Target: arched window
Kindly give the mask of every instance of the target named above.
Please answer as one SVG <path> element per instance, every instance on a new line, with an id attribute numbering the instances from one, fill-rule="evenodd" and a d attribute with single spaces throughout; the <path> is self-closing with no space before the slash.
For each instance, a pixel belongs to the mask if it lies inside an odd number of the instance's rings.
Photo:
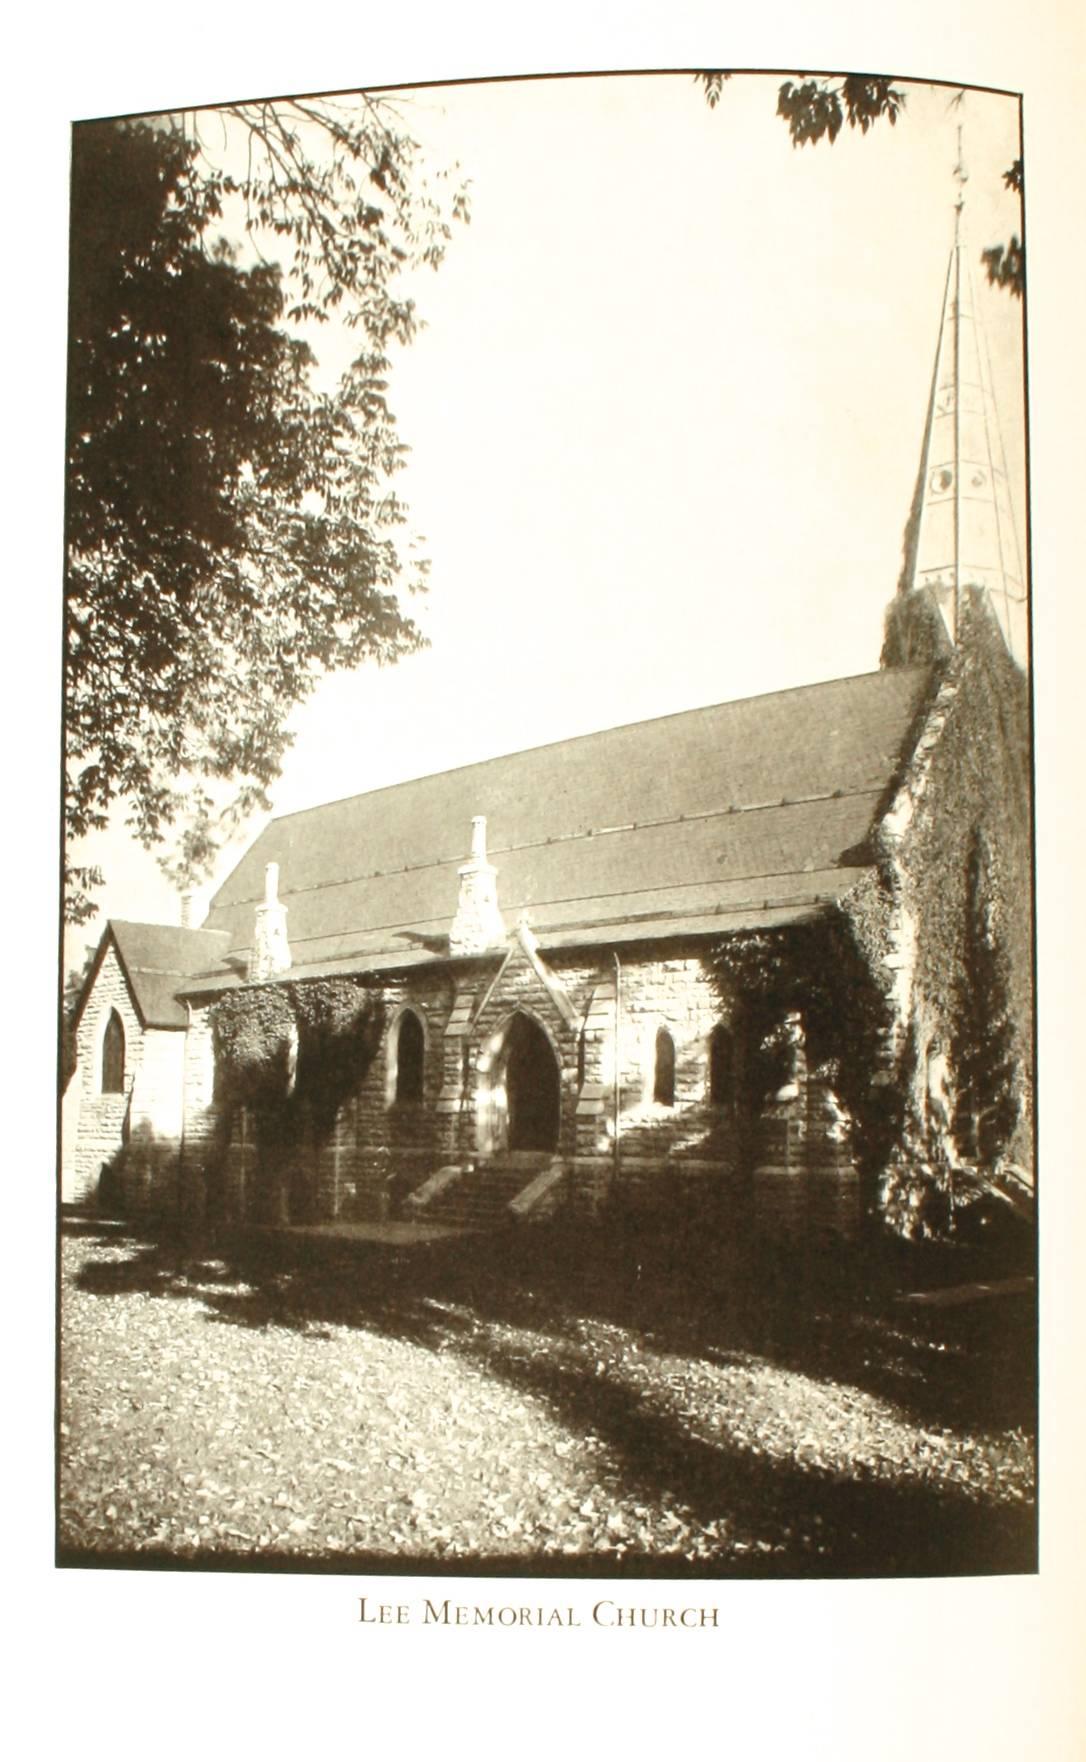
<path id="1" fill-rule="evenodd" d="M 397 1036 L 395 1102 L 400 1103 L 418 1102 L 423 1099 L 425 1047 L 424 1031 L 419 1017 L 408 1009 L 401 1018 Z"/>
<path id="2" fill-rule="evenodd" d="M 711 1034 L 709 1044 L 709 1099 L 711 1106 L 730 1106 L 734 1099 L 734 1044 L 731 1032 L 722 1024 L 717 1024 Z"/>
<path id="3" fill-rule="evenodd" d="M 124 1027 L 120 1016 L 114 1008 L 111 1014 L 103 1036 L 101 1070 L 101 1092 L 105 1094 L 122 1094 L 124 1089 L 125 1043 Z"/>
<path id="4" fill-rule="evenodd" d="M 653 1098 L 658 1105 L 673 1106 L 675 1098 L 675 1050 L 673 1038 L 666 1028 L 660 1027 L 656 1033 L 655 1048 Z"/>

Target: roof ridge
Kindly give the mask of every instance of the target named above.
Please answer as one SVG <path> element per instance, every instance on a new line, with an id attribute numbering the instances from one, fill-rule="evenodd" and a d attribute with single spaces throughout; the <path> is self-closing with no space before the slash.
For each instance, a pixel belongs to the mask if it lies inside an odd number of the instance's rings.
<path id="1" fill-rule="evenodd" d="M 266 824 L 270 827 L 304 815 L 323 812 L 330 808 L 373 797 L 392 790 L 400 790 L 411 785 L 454 776 L 463 772 L 535 753 L 550 751 L 636 728 L 655 726 L 668 721 L 689 720 L 713 711 L 826 689 L 832 686 L 850 684 L 862 680 L 909 673 L 919 675 L 931 670 L 920 665 L 893 669 L 875 668 L 862 673 L 786 687 L 763 693 L 757 693 L 612 725 L 487 756 L 450 767 L 427 772 L 272 816 Z"/>
<path id="2" fill-rule="evenodd" d="M 491 845 L 488 853 L 491 858 L 612 837 L 633 832 L 662 829 L 757 813 L 776 812 L 839 800 L 854 800 L 865 796 L 880 797 L 886 785 L 870 783 L 854 789 L 840 788 L 748 803 L 733 803 L 723 807 L 685 812 L 603 827 L 590 827 L 502 845 Z M 340 876 L 295 887 L 282 886 L 279 893 L 282 901 L 339 887 L 353 886 L 365 881 L 390 878 L 436 868 L 448 868 L 463 863 L 465 856 L 461 853 L 431 857 L 383 870 L 376 870 Z M 234 900 L 234 905 L 257 904 L 261 897 L 260 893 Z"/>
<path id="3" fill-rule="evenodd" d="M 218 937 L 229 934 L 225 931 L 201 926 L 188 926 L 165 923 L 153 920 L 134 920 L 110 916 L 106 921 L 107 926 L 143 930 L 165 931 L 171 934 L 186 934 L 209 935 Z"/>

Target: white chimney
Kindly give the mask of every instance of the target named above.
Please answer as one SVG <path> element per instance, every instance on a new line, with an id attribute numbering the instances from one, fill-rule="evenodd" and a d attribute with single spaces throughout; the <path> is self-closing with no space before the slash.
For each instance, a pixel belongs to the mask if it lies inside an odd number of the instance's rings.
<path id="1" fill-rule="evenodd" d="M 450 930 L 450 954 L 478 954 L 506 944 L 506 930 L 498 904 L 496 884 L 497 871 L 487 858 L 485 816 L 475 816 L 472 821 L 471 852 L 469 859 L 459 869 L 460 888 L 457 909 Z"/>
<path id="2" fill-rule="evenodd" d="M 249 960 L 248 977 L 250 981 L 267 980 L 289 970 L 292 964 L 286 925 L 287 911 L 278 898 L 279 865 L 269 862 L 265 867 L 264 900 L 256 908 L 253 944 Z"/>

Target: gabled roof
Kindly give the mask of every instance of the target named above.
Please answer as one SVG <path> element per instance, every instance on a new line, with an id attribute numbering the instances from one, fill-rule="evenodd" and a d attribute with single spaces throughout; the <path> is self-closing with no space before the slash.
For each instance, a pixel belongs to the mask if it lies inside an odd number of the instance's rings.
<path id="1" fill-rule="evenodd" d="M 498 901 L 510 930 L 524 909 L 543 949 L 678 934 L 706 934 L 809 915 L 846 891 L 872 859 L 867 843 L 929 695 L 929 669 L 888 670 L 686 712 L 524 751 L 273 819 L 216 894 L 206 922 L 239 962 L 250 946 L 267 863 L 276 862 L 295 972 L 407 966 L 445 954 L 473 815 L 486 815 L 489 855 L 498 870 Z"/>
<path id="2" fill-rule="evenodd" d="M 111 937 L 126 975 L 143 1025 L 150 1028 L 186 1028 L 187 1012 L 176 996 L 181 984 L 221 967 L 230 939 L 220 931 L 109 920 L 102 948 Z"/>

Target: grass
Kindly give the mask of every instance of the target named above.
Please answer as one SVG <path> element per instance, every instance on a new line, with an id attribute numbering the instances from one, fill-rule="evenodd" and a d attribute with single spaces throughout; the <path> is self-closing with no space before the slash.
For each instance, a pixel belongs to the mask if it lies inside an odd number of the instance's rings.
<path id="1" fill-rule="evenodd" d="M 742 1577 L 1020 1572 L 1034 1570 L 1035 1325 L 1030 1291 L 945 1307 L 902 1302 L 909 1289 L 991 1273 L 988 1259 L 967 1251 L 932 1260 L 771 1251 L 696 1228 L 554 1231 L 392 1247 L 285 1239 L 181 1246 L 87 1219 L 68 1224 L 62 1243 L 59 1547 L 61 1563 L 447 1572 Z"/>

